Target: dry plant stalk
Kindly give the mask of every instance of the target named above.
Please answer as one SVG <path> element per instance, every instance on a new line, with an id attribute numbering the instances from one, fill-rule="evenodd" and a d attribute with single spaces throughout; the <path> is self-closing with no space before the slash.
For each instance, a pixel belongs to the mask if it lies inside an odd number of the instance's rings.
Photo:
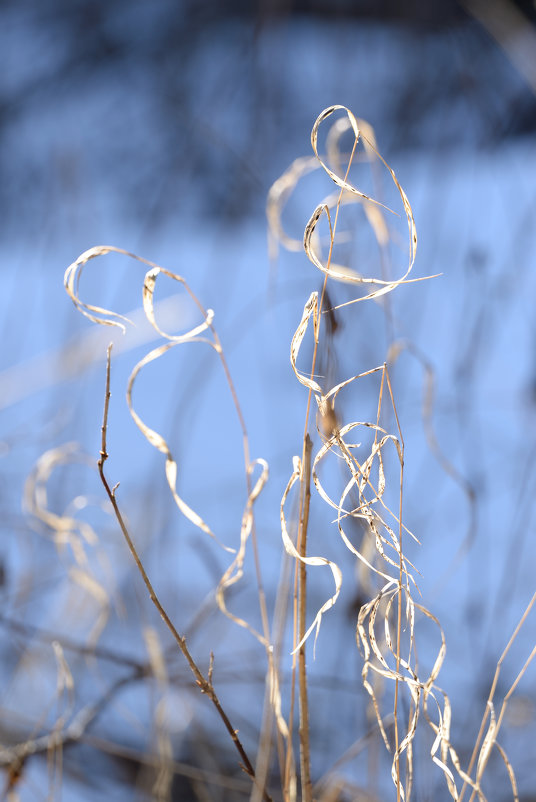
<path id="1" fill-rule="evenodd" d="M 324 390 L 316 380 L 317 351 L 322 317 L 362 300 L 377 300 L 413 279 L 408 278 L 415 259 L 417 238 L 411 206 L 395 174 L 379 154 L 372 129 L 343 106 L 331 106 L 318 116 L 310 138 L 317 162 L 339 189 L 316 208 L 305 229 L 304 248 L 311 263 L 325 275 L 321 292 L 311 294 L 291 344 L 291 364 L 297 379 L 308 388 L 302 458 L 295 457 L 294 471 L 282 499 L 281 516 L 284 545 L 288 553 L 304 568 L 322 564 L 330 567 L 335 581 L 334 593 L 319 610 L 304 637 L 300 620 L 300 641 L 296 648 L 301 653 L 306 639 L 316 629 L 315 641 L 323 615 L 338 601 L 343 572 L 326 557 L 308 557 L 301 545 L 304 538 L 300 521 L 297 550 L 288 535 L 284 507 L 293 484 L 299 481 L 302 495 L 309 482 L 306 455 L 311 399 L 314 395 L 318 409 L 317 430 L 324 443 L 313 457 L 312 478 L 319 495 L 337 511 L 337 525 L 344 543 L 371 576 L 375 574 L 382 584 L 376 596 L 362 606 L 357 619 L 357 641 L 364 655 L 363 684 L 370 695 L 380 731 L 387 749 L 394 752 L 391 772 L 397 799 L 410 800 L 413 776 L 413 742 L 421 712 L 435 735 L 430 755 L 444 775 L 450 797 L 461 800 L 468 785 L 481 802 L 485 800 L 481 782 L 490 751 L 494 745 L 504 761 L 516 801 L 517 789 L 512 767 L 497 738 L 505 706 L 535 654 L 533 650 L 504 700 L 499 719 L 495 718 L 492 701 L 501 664 L 535 600 L 530 602 L 499 663 L 474 753 L 466 772 L 450 742 L 451 708 L 448 696 L 435 684 L 445 656 L 445 639 L 438 620 L 414 598 L 415 581 L 403 547 L 403 537 L 414 535 L 405 528 L 402 517 L 404 445 L 386 363 Z M 347 177 L 360 140 L 363 144 L 366 161 L 383 163 L 398 192 L 407 221 L 409 238 L 407 267 L 399 279 L 367 277 L 344 265 L 337 264 L 333 257 L 340 206 L 355 202 L 361 204 L 381 250 L 390 239 L 384 213 L 392 211 L 351 184 Z M 380 377 L 377 420 L 341 424 L 336 402 L 339 392 L 352 383 L 376 372 Z M 294 251 L 298 242 L 285 233 L 281 220 L 282 209 L 301 177 L 315 168 L 310 159 L 298 159 L 274 185 L 268 199 L 267 213 L 273 251 L 277 242 Z M 437 626 L 440 643 L 433 666 L 427 677 L 419 677 L 416 656 L 416 618 L 426 618 Z M 467 547 L 474 530 L 474 490 L 443 455 L 435 439 L 431 422 L 430 373 L 423 414 L 428 443 L 445 471 L 462 487 L 471 506 L 471 524 L 463 548 Z M 319 464 L 332 451 L 345 461 L 349 479 L 338 502 L 326 494 L 319 477 Z M 387 482 L 383 450 L 390 443 L 394 445 L 399 464 L 399 499 L 396 513 L 387 507 L 384 498 Z M 389 743 L 374 680 L 381 678 L 394 681 L 394 744 Z M 343 526 L 349 518 L 361 519 L 369 528 L 376 548 L 373 556 L 356 548 Z M 362 287 L 366 291 L 356 298 L 325 310 L 328 280 Z M 358 459 L 356 455 L 357 444 L 347 442 L 347 434 L 364 426 L 374 431 L 374 438 L 370 454 Z M 313 355 L 310 369 L 306 373 L 297 368 L 298 356 L 308 325 L 313 322 Z M 385 385 L 397 428 L 396 436 L 386 431 L 380 424 Z M 332 126 L 326 138 L 326 158 L 318 153 L 318 127 L 336 112 L 344 112 Z M 324 216 L 329 226 L 329 244 L 327 258 L 322 257 L 317 225 Z M 355 136 L 344 172 L 340 138 L 348 130 Z M 400 694 L 404 688 L 408 690 L 407 719 L 404 724 L 400 711 Z M 488 713 L 491 720 L 484 743 L 480 746 Z M 306 776 L 302 784 L 304 800 L 309 798 Z M 402 628 L 410 634 L 402 652 Z M 358 503 L 347 504 L 351 493 L 357 493 Z M 401 349 L 395 342 L 391 348 L 394 357 Z M 459 792 L 455 774 L 463 781 Z M 299 696 L 307 704 L 305 692 Z M 302 737 L 302 749 L 308 748 Z"/>
<path id="2" fill-rule="evenodd" d="M 413 742 L 421 716 L 433 731 L 432 760 L 442 772 L 450 798 L 461 801 L 467 788 L 483 802 L 482 777 L 493 745 L 505 761 L 515 800 L 517 793 L 513 769 L 497 739 L 508 700 L 533 657 L 534 650 L 505 698 L 498 719 L 494 714 L 493 699 L 501 663 L 534 603 L 533 599 L 500 660 L 477 742 L 468 769 L 464 770 L 450 740 L 451 708 L 448 695 L 435 684 L 446 652 L 444 633 L 436 617 L 415 599 L 414 567 L 404 552 L 407 538 L 415 538 L 403 523 L 404 445 L 387 362 L 323 388 L 316 378 L 323 324 L 336 328 L 335 311 L 368 300 L 379 302 L 403 284 L 423 280 L 409 277 L 415 260 L 417 237 L 411 205 L 393 170 L 379 154 L 372 129 L 343 106 L 330 106 L 319 115 L 310 134 L 314 158 L 298 159 L 270 190 L 267 209 L 272 250 L 278 242 L 297 251 L 297 240 L 287 235 L 281 223 L 282 210 L 301 176 L 321 167 L 337 188 L 313 212 L 305 228 L 303 247 L 310 262 L 323 274 L 321 292 L 311 292 L 291 342 L 290 361 L 295 377 L 307 389 L 301 455 L 293 457 L 293 468 L 279 506 L 284 551 L 294 560 L 292 676 L 288 712 L 283 711 L 276 638 L 271 631 L 256 543 L 254 505 L 269 478 L 266 460 L 250 458 L 246 427 L 221 344 L 213 324 L 214 312 L 205 310 L 182 277 L 126 251 L 106 246 L 87 250 L 65 272 L 65 288 L 79 311 L 95 323 L 124 328 L 127 321 L 120 314 L 82 302 L 78 289 L 83 269 L 90 260 L 115 251 L 147 265 L 143 288 L 143 306 L 146 318 L 165 342 L 147 353 L 135 366 L 127 383 L 127 403 L 133 419 L 145 438 L 165 456 L 165 477 L 178 509 L 195 527 L 221 544 L 207 522 L 177 492 L 177 464 L 164 438 L 143 421 L 132 404 L 133 387 L 140 370 L 175 346 L 200 341 L 218 354 L 242 428 L 247 497 L 237 550 L 222 546 L 234 555 L 215 592 L 220 611 L 251 633 L 265 649 L 268 668 L 266 701 L 256 772 L 217 697 L 212 682 L 212 665 L 205 678 L 154 590 L 123 519 L 115 493 L 104 473 L 110 392 L 111 346 L 108 350 L 101 451 L 98 465 L 101 479 L 135 563 L 150 596 L 193 673 L 200 690 L 210 698 L 232 740 L 247 774 L 254 780 L 252 799 L 270 799 L 266 788 L 275 723 L 284 802 L 297 800 L 297 775 L 292 746 L 296 700 L 299 705 L 300 779 L 302 802 L 312 802 L 321 784 L 315 787 L 309 731 L 309 707 L 306 650 L 313 631 L 316 641 L 324 615 L 337 604 L 344 573 L 331 558 L 308 555 L 309 510 L 312 486 L 324 502 L 336 511 L 336 526 L 343 543 L 366 578 L 371 597 L 360 608 L 356 622 L 356 642 L 363 656 L 362 678 L 384 744 L 392 756 L 391 775 L 398 800 L 410 801 L 413 781 Z M 385 169 L 399 196 L 408 231 L 408 261 L 397 278 L 368 276 L 335 261 L 341 207 L 351 204 L 362 209 L 381 250 L 389 243 L 388 208 L 354 186 L 349 175 L 361 145 L 361 160 Z M 155 318 L 154 289 L 159 274 L 180 283 L 200 312 L 202 322 L 183 335 L 170 335 L 160 328 Z M 226 591 L 242 578 L 247 545 L 252 540 L 263 632 L 227 608 Z M 344 421 L 338 400 L 351 384 L 365 380 L 378 382 L 377 410 L 374 419 Z M 416 627 L 423 618 L 434 624 L 438 633 L 438 649 L 428 676 L 420 676 L 416 656 Z M 307 583 L 313 579 L 312 568 L 329 567 L 334 583 L 333 593 L 319 608 L 310 624 L 307 620 Z M 321 479 L 321 466 L 330 453 L 336 455 L 346 474 L 340 498 L 331 498 Z M 361 291 L 360 295 L 333 308 L 328 283 L 341 282 Z M 306 371 L 297 366 L 301 348 L 312 327 L 313 354 Z M 295 486 L 299 491 L 299 512 L 294 527 L 287 522 L 286 506 Z M 369 535 L 358 548 L 346 528 L 353 520 L 359 522 Z M 319 155 L 318 130 L 333 115 L 337 116 L 326 137 L 326 155 Z M 392 682 L 393 706 L 385 711 L 379 685 Z M 324 219 L 329 229 L 329 248 L 324 257 L 318 227 Z M 354 134 L 350 155 L 345 157 L 339 142 L 346 133 Z M 387 490 L 395 473 L 396 509 L 389 507 Z M 372 440 L 368 453 L 354 440 L 358 433 Z M 386 429 L 385 418 L 395 421 L 395 433 Z M 444 460 L 454 478 L 464 484 L 453 467 Z M 401 349 L 392 343 L 389 360 Z M 429 439 L 440 453 L 431 428 Z M 316 406 L 316 428 L 313 423 L 313 399 Z M 260 474 L 254 483 L 252 474 L 260 468 Z M 488 714 L 491 722 L 484 738 Z"/>
<path id="3" fill-rule="evenodd" d="M 107 352 L 106 384 L 103 416 L 101 449 L 98 464 L 101 479 L 126 542 L 151 599 L 186 660 L 194 676 L 201 693 L 206 694 L 214 706 L 228 733 L 238 753 L 245 771 L 255 782 L 255 771 L 238 736 L 238 731 L 233 727 L 218 698 L 212 682 L 212 660 L 207 677 L 204 676 L 188 649 L 185 638 L 180 635 L 161 603 L 150 581 L 126 526 L 118 505 L 116 497 L 117 484 L 111 488 L 104 473 L 104 464 L 108 457 L 107 443 L 108 414 L 110 398 L 110 377 L 111 345 Z M 271 798 L 265 790 L 262 797 L 268 802 Z"/>
<path id="4" fill-rule="evenodd" d="M 78 310 L 93 322 L 103 325 L 118 327 L 124 332 L 129 319 L 110 310 L 84 303 L 79 296 L 80 279 L 84 268 L 92 259 L 112 253 L 122 254 L 149 267 L 145 275 L 143 285 L 143 308 L 148 322 L 165 342 L 147 353 L 134 367 L 128 380 L 126 394 L 128 407 L 134 422 L 151 445 L 166 456 L 165 475 L 173 498 L 181 513 L 198 529 L 208 535 L 226 551 L 235 554 L 233 561 L 222 577 L 216 592 L 216 599 L 222 612 L 235 622 L 249 630 L 264 647 L 267 658 L 271 697 L 276 710 L 280 706 L 279 681 L 273 658 L 273 650 L 270 643 L 268 615 L 260 568 L 256 539 L 253 507 L 268 478 L 268 464 L 262 459 L 250 460 L 247 429 L 219 337 L 213 325 L 213 310 L 205 310 L 183 277 L 125 250 L 108 245 L 89 249 L 67 268 L 64 282 L 66 290 Z M 240 534 L 240 545 L 238 550 L 223 545 L 205 521 L 177 492 L 177 464 L 164 438 L 145 423 L 135 409 L 132 398 L 135 381 L 143 368 L 176 346 L 195 342 L 207 345 L 219 357 L 242 431 L 247 497 Z M 170 335 L 161 329 L 155 317 L 154 290 L 159 274 L 181 284 L 201 314 L 202 322 L 183 335 Z M 259 604 L 264 633 L 258 633 L 248 622 L 228 611 L 225 601 L 225 591 L 242 577 L 246 545 L 251 536 L 257 575 Z M 115 501 L 111 504 L 148 590 L 150 584 L 139 559 L 134 556 L 135 549 Z M 171 620 L 151 590 L 151 598 L 175 637 L 185 642 L 172 628 Z M 212 685 L 201 674 L 197 677 L 203 690 L 214 702 Z M 225 725 L 240 753 L 243 748 L 227 719 Z M 261 466 L 261 474 L 253 486 L 252 477 L 257 466 Z M 251 763 L 244 761 L 248 775 L 255 776 Z M 105 484 L 107 494 L 115 496 L 115 489 Z M 107 423 L 107 401 L 105 405 L 106 418 L 103 424 L 103 434 Z M 267 799 L 269 794 L 262 787 L 262 798 Z M 99 460 L 99 468 L 103 482 L 102 464 Z M 224 713 L 219 705 L 220 716 Z"/>

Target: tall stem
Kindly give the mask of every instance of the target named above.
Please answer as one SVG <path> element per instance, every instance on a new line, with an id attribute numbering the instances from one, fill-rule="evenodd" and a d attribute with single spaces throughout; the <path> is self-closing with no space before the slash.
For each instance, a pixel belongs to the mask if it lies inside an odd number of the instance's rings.
<path id="1" fill-rule="evenodd" d="M 312 788 L 310 758 L 309 729 L 309 715 L 306 662 L 306 643 L 302 643 L 298 657 L 300 712 L 300 756 L 302 795 L 303 802 L 312 802 Z M 298 549 L 300 557 L 305 558 L 307 553 L 307 534 L 311 494 L 310 490 L 312 441 L 308 433 L 305 440 L 304 456 L 301 481 L 303 492 L 298 541 Z M 306 581 L 306 564 L 300 560 L 299 567 L 299 638 L 302 642 L 306 632 L 306 610 L 307 604 Z"/>

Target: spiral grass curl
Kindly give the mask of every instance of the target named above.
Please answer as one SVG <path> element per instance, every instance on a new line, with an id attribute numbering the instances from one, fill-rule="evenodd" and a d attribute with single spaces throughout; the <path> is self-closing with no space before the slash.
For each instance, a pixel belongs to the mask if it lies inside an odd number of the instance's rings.
<path id="1" fill-rule="evenodd" d="M 280 502 L 280 517 L 283 548 L 294 564 L 292 599 L 292 658 L 289 701 L 284 696 L 281 662 L 277 655 L 275 629 L 265 597 L 255 523 L 255 504 L 268 480 L 268 462 L 250 457 L 248 432 L 214 320 L 215 312 L 204 308 L 183 277 L 122 249 L 105 246 L 87 250 L 65 272 L 65 288 L 78 310 L 96 324 L 124 328 L 129 322 L 117 313 L 83 302 L 80 295 L 81 274 L 90 261 L 114 252 L 124 254 L 146 267 L 142 290 L 144 315 L 163 341 L 134 366 L 125 391 L 131 416 L 148 442 L 165 457 L 164 475 L 177 508 L 194 527 L 234 555 L 214 593 L 221 612 L 252 634 L 264 649 L 267 663 L 266 704 L 256 759 L 249 758 L 217 696 L 212 677 L 212 658 L 208 673 L 202 672 L 156 594 L 129 533 L 115 494 L 105 475 L 107 417 L 110 392 L 110 351 L 99 471 L 113 509 L 150 596 L 192 670 L 200 690 L 211 699 L 238 752 L 240 762 L 252 781 L 252 799 L 317 800 L 331 798 L 316 775 L 311 751 L 307 648 L 314 652 L 321 627 L 337 605 L 346 571 L 328 556 L 310 554 L 307 540 L 312 491 L 334 511 L 334 523 L 368 594 L 355 616 L 355 639 L 362 656 L 362 680 L 382 739 L 391 756 L 391 776 L 397 802 L 412 798 L 415 735 L 422 719 L 431 732 L 430 758 L 442 774 L 450 798 L 461 801 L 467 792 L 485 802 L 481 779 L 494 746 L 504 761 L 515 800 L 519 799 L 511 763 L 497 740 L 508 700 L 532 659 L 532 653 L 496 714 L 494 704 L 497 672 L 471 762 L 464 769 L 451 741 L 452 711 L 448 695 L 436 684 L 447 650 L 439 620 L 420 602 L 414 567 L 407 555 L 406 542 L 416 539 L 403 522 L 404 443 L 389 370 L 403 347 L 391 340 L 386 362 L 332 384 L 318 375 L 321 348 L 335 316 L 354 315 L 357 302 L 371 301 L 388 310 L 388 295 L 403 286 L 424 279 L 410 277 L 417 253 L 417 233 L 411 205 L 393 170 L 380 155 L 372 128 L 343 105 L 334 105 L 322 111 L 310 133 L 314 156 L 296 160 L 270 190 L 267 207 L 271 253 L 280 245 L 294 252 L 302 246 L 309 261 L 321 274 L 321 289 L 310 292 L 290 344 L 291 369 L 306 393 L 301 453 L 293 457 L 292 470 Z M 246 497 L 237 549 L 223 544 L 222 539 L 177 491 L 178 465 L 164 437 L 142 420 L 133 403 L 133 389 L 140 372 L 175 346 L 201 343 L 216 355 L 225 376 L 242 432 Z M 366 164 L 384 171 L 394 187 L 407 225 L 406 261 L 397 277 L 368 275 L 335 259 L 341 234 L 341 210 L 348 205 L 360 210 L 382 253 L 390 242 L 389 218 L 397 213 L 350 182 L 350 173 Z M 315 208 L 305 228 L 303 244 L 286 233 L 282 221 L 284 207 L 299 181 L 317 168 L 323 170 L 336 189 Z M 154 288 L 159 275 L 181 284 L 198 310 L 199 322 L 184 334 L 172 335 L 159 328 L 154 309 Z M 254 554 L 262 628 L 260 632 L 245 617 L 229 610 L 229 591 L 243 576 L 246 551 L 251 541 Z M 366 379 L 376 383 L 376 416 L 371 420 L 344 418 L 340 399 Z M 316 569 L 325 567 L 330 569 L 334 589 L 310 620 L 306 581 L 313 582 Z M 417 634 L 422 621 L 435 625 L 438 645 L 429 670 L 422 675 L 418 661 Z M 326 486 L 322 475 L 327 458 L 335 458 L 343 471 L 342 488 L 338 499 Z M 342 283 L 358 295 L 332 306 L 330 286 Z M 281 789 L 271 789 L 271 754 L 275 732 Z M 291 520 L 289 499 L 298 493 L 298 520 Z M 534 603 L 533 599 L 499 662 L 496 672 Z M 313 349 L 309 366 L 302 368 L 305 341 Z M 349 527 L 357 521 L 364 534 L 359 545 Z M 326 124 L 325 153 L 320 154 L 319 131 Z M 299 734 L 299 770 L 292 740 Z M 340 144 L 350 138 L 354 139 L 348 154 Z"/>

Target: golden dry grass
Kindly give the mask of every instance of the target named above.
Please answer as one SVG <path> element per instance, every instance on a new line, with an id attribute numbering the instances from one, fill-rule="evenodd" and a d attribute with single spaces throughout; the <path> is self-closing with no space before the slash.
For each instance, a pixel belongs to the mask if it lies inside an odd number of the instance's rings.
<path id="1" fill-rule="evenodd" d="M 218 310 L 205 309 L 184 277 L 119 248 L 104 246 L 85 251 L 65 272 L 65 289 L 75 305 L 92 323 L 124 329 L 130 322 L 119 313 L 82 301 L 82 276 L 93 260 L 119 253 L 145 266 L 141 287 L 145 317 L 161 341 L 133 366 L 125 389 L 129 414 L 145 439 L 162 455 L 162 474 L 179 513 L 230 560 L 213 592 L 220 613 L 251 634 L 265 658 L 264 713 L 258 724 L 258 747 L 254 755 L 246 749 L 233 718 L 220 699 L 212 655 L 207 667 L 194 657 L 174 612 L 165 608 L 131 534 L 116 483 L 105 474 L 113 349 L 109 347 L 99 471 L 108 499 L 149 596 L 193 674 L 197 686 L 213 705 L 247 775 L 252 799 L 315 800 L 376 799 L 365 787 L 351 787 L 338 769 L 367 747 L 373 731 L 379 733 L 391 760 L 392 799 L 409 801 L 413 795 L 415 754 L 418 730 L 428 729 L 429 759 L 443 777 L 443 790 L 452 800 L 486 800 L 482 783 L 492 750 L 502 758 L 515 801 L 518 796 L 513 766 L 499 741 L 507 705 L 535 654 L 533 649 L 511 685 L 497 701 L 500 669 L 536 599 L 531 600 L 500 657 L 470 760 L 461 759 L 452 742 L 452 712 L 449 696 L 437 683 L 446 654 L 446 641 L 439 621 L 421 600 L 407 544 L 417 539 L 404 523 L 404 473 L 405 449 L 390 372 L 404 349 L 422 363 L 430 386 L 422 414 L 430 447 L 442 465 L 473 501 L 472 488 L 438 447 L 431 422 L 433 375 L 426 361 L 411 343 L 391 340 L 384 362 L 332 383 L 325 365 L 320 376 L 319 364 L 329 350 L 334 330 L 355 313 L 357 301 L 379 304 L 388 318 L 388 295 L 421 278 L 410 277 L 417 253 L 417 233 L 411 205 L 393 170 L 380 155 L 372 128 L 342 105 L 324 109 L 313 125 L 311 140 L 314 156 L 296 160 L 269 192 L 267 211 L 272 255 L 279 245 L 296 252 L 300 243 L 285 232 L 282 221 L 285 205 L 301 178 L 315 170 L 323 170 L 336 189 L 317 205 L 304 229 L 303 252 L 321 276 L 321 290 L 312 290 L 303 305 L 290 346 L 290 366 L 303 391 L 303 429 L 296 434 L 294 456 L 280 504 L 281 544 L 293 567 L 282 580 L 275 605 L 268 604 L 258 542 L 256 504 L 267 485 L 269 469 L 265 458 L 251 458 L 248 431 L 215 322 Z M 179 491 L 181 469 L 164 436 L 143 420 L 134 403 L 134 387 L 141 371 L 174 347 L 196 345 L 214 354 L 227 385 L 241 431 L 246 499 L 236 548 L 225 544 L 225 535 L 206 523 L 206 510 L 197 510 Z M 317 702 L 308 677 L 320 630 L 333 624 L 343 584 L 357 582 L 362 599 L 355 617 L 355 638 L 347 647 L 359 650 L 370 733 L 355 733 L 355 745 L 324 775 L 315 767 L 311 713 Z M 96 601 L 98 612 L 88 639 L 88 650 L 96 655 L 111 603 L 109 592 L 87 563 L 86 548 L 98 544 L 98 534 L 71 514 L 58 514 L 48 509 L 47 482 L 56 466 L 81 457 L 73 446 L 45 453 L 28 480 L 25 497 L 28 512 L 51 536 L 60 552 L 68 546 L 73 558 L 69 570 L 76 585 Z M 50 735 L 1 750 L 2 763 L 14 777 L 30 754 L 46 748 L 56 762 L 55 772 L 61 775 L 61 749 L 81 737 L 97 711 L 92 706 L 68 724 L 74 681 L 60 644 L 55 643 L 59 698 L 67 699 Z M 361 271 L 339 259 L 348 240 L 341 221 L 344 209 L 370 228 L 381 256 L 393 242 L 392 220 L 405 220 L 407 235 L 404 262 L 396 275 Z M 194 304 L 199 320 L 185 332 L 171 335 L 160 326 L 155 312 L 154 287 L 161 276 L 179 284 Z M 311 551 L 308 539 L 312 493 L 331 510 L 335 530 L 353 562 L 340 564 L 329 555 Z M 156 707 L 157 757 L 152 793 L 156 799 L 170 799 L 173 774 L 178 771 L 166 725 L 164 696 Z M 169 682 L 169 653 L 155 628 L 147 626 L 142 630 L 149 661 L 141 668 L 164 689 Z M 252 549 L 261 624 L 258 628 L 248 610 L 235 610 L 231 595 L 245 575 L 248 549 Z M 391 209 L 352 182 L 364 168 L 383 172 L 392 183 L 401 208 Z M 341 398 L 365 381 L 375 383 L 375 416 L 369 419 L 358 407 L 348 417 Z M 332 591 L 313 612 L 308 598 L 320 569 L 330 569 Z M 420 630 L 430 648 L 430 624 L 436 631 L 435 654 L 427 671 L 418 663 Z M 339 467 L 340 494 L 334 496 L 325 479 L 333 458 Z M 341 283 L 357 294 L 333 306 L 331 287 Z M 354 140 L 348 152 L 340 144 L 349 134 Z M 281 643 L 290 641 L 293 647 L 285 653 Z M 318 142 L 326 125 L 323 148 Z M 219 777 L 223 786 L 233 778 Z"/>

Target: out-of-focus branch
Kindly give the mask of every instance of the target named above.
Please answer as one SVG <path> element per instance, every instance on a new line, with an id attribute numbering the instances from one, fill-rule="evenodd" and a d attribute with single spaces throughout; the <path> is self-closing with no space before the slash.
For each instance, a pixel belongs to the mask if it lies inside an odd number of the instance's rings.
<path id="1" fill-rule="evenodd" d="M 470 15 L 474 17 L 490 34 L 504 51 L 512 63 L 536 95 L 536 31 L 529 20 L 518 7 L 508 0 L 461 0 L 462 4 Z"/>

